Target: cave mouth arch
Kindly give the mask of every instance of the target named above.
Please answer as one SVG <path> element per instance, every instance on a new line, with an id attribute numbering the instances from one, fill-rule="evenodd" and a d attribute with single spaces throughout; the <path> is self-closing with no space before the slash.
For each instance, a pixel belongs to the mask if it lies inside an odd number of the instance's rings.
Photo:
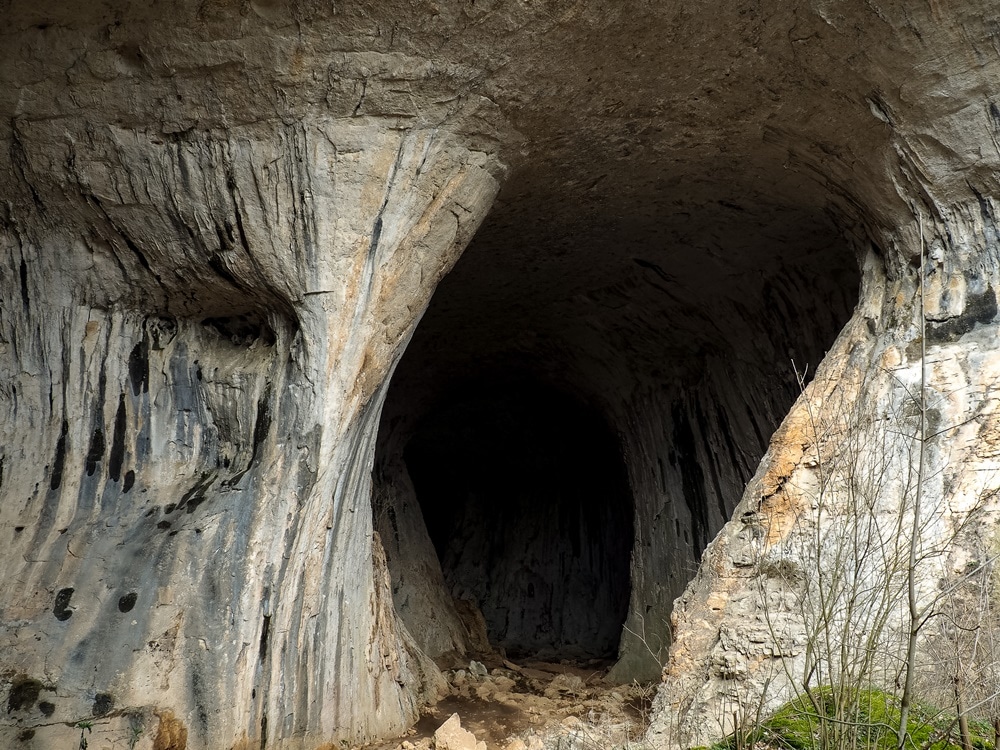
<path id="1" fill-rule="evenodd" d="M 532 379 L 507 375 L 485 378 L 461 388 L 422 420 L 403 452 L 428 531 L 442 567 L 445 583 L 453 598 L 475 603 L 484 617 L 490 643 L 512 657 L 573 658 L 606 658 L 615 657 L 629 601 L 633 521 L 632 503 L 625 466 L 616 437 L 598 415 L 570 395 Z"/>
<path id="2" fill-rule="evenodd" d="M 498 373 L 513 373 L 586 403 L 616 437 L 631 501 L 632 536 L 625 624 L 618 629 L 617 659 L 608 678 L 620 682 L 658 679 L 667 660 L 673 604 L 689 584 L 706 547 L 733 514 L 774 433 L 802 390 L 796 372 L 812 376 L 853 314 L 860 294 L 859 259 L 872 252 L 872 243 L 854 210 L 809 173 L 789 169 L 787 160 L 759 153 L 717 162 L 697 162 L 642 183 L 635 174 L 610 172 L 584 200 L 568 200 L 557 177 L 564 172 L 535 167 L 511 175 L 494 207 L 450 274 L 441 281 L 395 370 L 387 389 L 376 446 L 373 494 L 376 528 L 386 551 L 397 612 L 427 656 L 475 653 L 491 644 L 475 637 L 448 583 L 448 552 L 439 552 L 443 528 L 417 497 L 426 485 L 406 448 L 427 417 L 471 388 L 484 400 Z"/>

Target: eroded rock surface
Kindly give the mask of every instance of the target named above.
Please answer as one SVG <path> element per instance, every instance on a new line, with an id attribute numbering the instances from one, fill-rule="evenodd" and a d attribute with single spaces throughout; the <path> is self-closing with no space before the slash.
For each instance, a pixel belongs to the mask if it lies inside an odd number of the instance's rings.
<path id="1" fill-rule="evenodd" d="M 7 112 L 2 339 L 4 588 L 0 648 L 7 688 L 23 678 L 39 681 L 48 710 L 28 699 L 7 707 L 3 743 L 30 726 L 37 747 L 65 744 L 80 718 L 102 723 L 108 736 L 127 737 L 132 715 L 144 722 L 146 736 L 190 747 L 312 747 L 336 739 L 359 741 L 410 724 L 435 679 L 395 618 L 371 525 L 368 470 L 384 385 L 396 355 L 437 281 L 448 270 L 491 204 L 500 170 L 492 156 L 455 135 L 471 105 L 448 104 L 423 123 L 400 130 L 390 121 L 299 100 L 294 116 L 246 102 L 244 96 L 273 95 L 276 72 L 264 58 L 282 42 L 252 11 L 240 39 L 224 42 L 183 6 L 169 25 L 110 12 L 46 24 L 42 14 L 6 37 L 7 76 L 22 88 Z M 237 85 L 217 80 L 238 68 L 248 76 Z M 52 77 L 75 58 L 80 75 Z"/>
<path id="2" fill-rule="evenodd" d="M 780 629 L 761 636 L 760 558 L 847 517 L 843 480 L 826 521 L 812 513 L 817 467 L 840 462 L 851 443 L 890 448 L 887 471 L 902 482 L 910 449 L 893 443 L 922 370 L 936 405 L 926 502 L 949 511 L 927 541 L 944 538 L 953 520 L 992 497 L 997 272 L 998 58 L 992 21 L 974 4 L 740 2 L 725 4 L 474 3 L 168 2 L 146 6 L 9 2 L 0 42 L 0 572 L 1 743 L 43 748 L 73 742 L 81 719 L 95 722 L 95 738 L 125 744 L 138 729 L 146 746 L 305 748 L 399 734 L 442 685 L 430 656 L 488 648 L 475 607 L 454 603 L 403 456 L 422 420 L 446 407 L 458 381 L 483 388 L 513 373 L 590 405 L 619 440 L 633 506 L 628 602 L 615 671 L 622 680 L 658 674 L 667 654 L 672 607 L 707 549 L 699 574 L 673 611 L 673 645 L 651 742 L 701 741 L 726 729 L 725 701 L 760 690 L 762 666 L 795 654 L 803 623 L 790 604 Z M 433 292 L 466 246 L 470 247 L 414 335 Z M 791 360 L 818 376 L 800 399 Z M 389 395 L 389 376 L 413 336 Z"/>

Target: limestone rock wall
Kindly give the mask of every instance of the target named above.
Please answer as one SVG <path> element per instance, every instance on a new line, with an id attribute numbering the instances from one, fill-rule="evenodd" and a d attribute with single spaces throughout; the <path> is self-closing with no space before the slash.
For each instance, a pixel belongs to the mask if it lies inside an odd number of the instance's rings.
<path id="1" fill-rule="evenodd" d="M 491 650 L 484 628 L 475 626 L 479 622 L 463 619 L 445 583 L 439 559 L 430 538 L 413 485 L 399 451 L 377 466 L 373 490 L 374 523 L 384 544 L 391 576 L 393 600 L 397 612 L 412 634 L 422 651 L 434 660 L 451 653 L 461 657 Z"/>
<path id="2" fill-rule="evenodd" d="M 47 747 L 72 740 L 76 720 L 95 718 L 95 741 L 123 742 L 140 727 L 147 746 L 305 748 L 392 734 L 408 724 L 438 682 L 426 654 L 471 647 L 480 633 L 446 598 L 397 456 L 389 449 L 376 492 L 392 496 L 415 547 L 372 531 L 370 474 L 381 415 L 397 450 L 443 390 L 447 366 L 472 377 L 510 361 L 592 405 L 619 436 L 636 506 L 630 620 L 621 645 L 621 676 L 656 674 L 667 638 L 665 623 L 651 655 L 633 634 L 666 617 L 705 545 L 727 517 L 797 388 L 789 361 L 816 363 L 853 304 L 853 255 L 865 262 L 861 302 L 810 389 L 773 439 L 767 456 L 674 612 L 672 654 L 651 741 L 701 740 L 724 729 L 727 700 L 752 693 L 775 652 L 736 627 L 756 615 L 761 575 L 742 548 L 762 527 L 780 529 L 765 553 L 810 530 L 816 468 L 861 434 L 873 446 L 892 432 L 873 416 L 877 404 L 902 412 L 913 377 L 919 235 L 925 235 L 929 382 L 942 403 L 929 503 L 990 495 L 996 299 L 997 47 L 992 19 L 977 6 L 884 2 L 835 7 L 826 1 L 697 4 L 321 2 L 317 0 L 175 1 L 146 5 L 14 1 L 0 30 L 0 632 L 1 742 Z M 489 212 L 462 266 L 440 286 L 446 304 L 428 314 L 399 400 L 380 415 L 389 377 L 430 297 Z M 389 608 L 390 587 L 441 621 L 410 635 Z M 412 561 L 409 583 L 392 568 Z M 819 425 L 804 431 L 807 402 Z"/>
<path id="3" fill-rule="evenodd" d="M 817 686 L 856 672 L 864 684 L 898 688 L 905 652 L 908 554 L 914 546 L 920 611 L 960 617 L 949 595 L 975 567 L 989 561 L 1000 516 L 995 450 L 997 306 L 996 235 L 993 201 L 975 200 L 954 207 L 932 206 L 933 215 L 923 214 L 924 282 L 920 284 L 920 228 L 917 219 L 902 232 L 904 266 L 871 253 L 866 260 L 861 302 L 818 373 L 785 419 L 733 516 L 707 550 L 698 574 L 674 606 L 674 639 L 649 737 L 653 744 L 692 746 L 712 741 L 780 705 L 806 683 Z M 919 690 L 945 704 L 954 699 L 941 688 L 942 676 L 957 657 L 956 646 L 935 627 L 923 627 L 916 666 Z M 860 667 L 868 648 L 878 656 L 870 666 Z M 922 427 L 921 402 L 928 410 Z M 919 500 L 919 522 L 912 525 Z"/>
<path id="4" fill-rule="evenodd" d="M 289 121 L 237 115 L 239 97 L 262 94 L 268 86 L 219 90 L 220 102 L 212 109 L 199 82 L 196 111 L 184 105 L 183 60 L 195 61 L 210 84 L 245 47 L 183 41 L 168 28 L 141 49 L 96 43 L 105 26 L 25 31 L 17 51 L 25 68 L 42 59 L 37 102 L 21 104 L 5 125 L 0 387 L 0 526 L 3 530 L 0 660 L 6 705 L 0 736 L 4 746 L 51 747 L 74 742 L 79 719 L 95 723 L 91 742 L 125 742 L 135 730 L 156 747 L 312 747 L 339 739 L 354 742 L 403 730 L 437 688 L 435 668 L 420 654 L 396 619 L 367 504 L 373 443 L 386 378 L 437 280 L 448 270 L 488 209 L 497 187 L 495 160 L 454 135 L 465 115 L 445 112 L 405 129 L 371 115 L 347 121 L 333 108 Z M 85 47 L 79 73 L 64 84 L 44 78 L 44 64 Z M 138 33 L 144 19 L 133 19 L 116 31 Z M 168 90 L 177 110 L 154 99 Z"/>
<path id="5" fill-rule="evenodd" d="M 992 537 L 996 514 L 996 476 L 993 466 L 993 351 L 996 339 L 995 125 L 989 113 L 994 92 L 986 81 L 995 59 L 979 56 L 980 42 L 990 35 L 968 17 L 946 19 L 910 17 L 908 28 L 921 39 L 910 44 L 901 34 L 896 64 L 888 63 L 888 50 L 877 68 L 885 98 L 872 101 L 873 113 L 882 114 L 892 146 L 884 153 L 884 173 L 893 186 L 865 205 L 868 251 L 861 254 L 864 276 L 859 305 L 810 386 L 786 417 L 733 517 L 706 552 L 698 574 L 674 608 L 674 640 L 649 739 L 655 744 L 698 745 L 721 736 L 758 709 L 777 706 L 791 694 L 791 683 L 804 675 L 807 640 L 820 632 L 802 611 L 810 605 L 808 582 L 821 566 L 853 554 L 852 530 L 878 538 L 878 529 L 902 529 L 885 540 L 889 551 L 913 537 L 899 521 L 913 505 L 919 439 L 915 402 L 923 369 L 930 412 L 926 444 L 925 521 L 917 545 L 931 556 L 919 571 L 922 603 L 933 601 L 939 586 L 954 582 Z M 897 576 L 886 575 L 884 562 L 858 568 L 862 581 L 894 590 L 886 605 L 892 625 L 877 646 L 887 655 L 878 678 L 890 685 L 897 679 L 901 644 L 899 629 L 905 598 Z M 868 632 L 863 616 L 830 638 L 833 643 Z M 928 633 L 919 665 L 926 667 L 934 646 Z M 967 74 L 960 72 L 959 59 L 977 59 Z M 899 59 L 920 60 L 903 74 Z M 924 287 L 926 314 L 920 316 L 920 287 Z M 838 666 L 827 663 L 823 673 L 836 674 Z M 884 18 L 900 20 L 898 7 Z M 864 513 L 858 512 L 861 497 L 869 503 Z"/>

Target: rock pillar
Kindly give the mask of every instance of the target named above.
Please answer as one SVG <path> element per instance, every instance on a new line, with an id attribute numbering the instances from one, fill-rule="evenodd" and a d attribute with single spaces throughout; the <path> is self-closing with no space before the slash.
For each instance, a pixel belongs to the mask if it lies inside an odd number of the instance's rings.
<path id="1" fill-rule="evenodd" d="M 15 120 L 3 180 L 13 188 L 0 214 L 0 353 L 0 569 L 0 661 L 6 709 L 0 722 L 0 745 L 42 748 L 69 745 L 80 731 L 92 731 L 91 742 L 124 742 L 136 734 L 162 748 L 306 748 L 399 733 L 415 720 L 418 703 L 436 690 L 436 669 L 423 661 L 394 615 L 381 546 L 373 535 L 369 501 L 373 446 L 387 377 L 440 277 L 449 269 L 487 211 L 497 190 L 495 158 L 455 133 L 454 120 L 403 125 L 375 117 L 346 118 L 317 114 L 299 119 L 172 132 L 71 118 Z"/>
<path id="2" fill-rule="evenodd" d="M 993 200 L 975 195 L 972 200 L 945 205 L 913 201 L 912 221 L 901 224 L 886 253 L 872 245 L 864 260 L 861 298 L 853 317 L 775 435 L 734 516 L 707 549 L 697 576 L 674 606 L 674 638 L 649 737 L 655 745 L 688 747 L 707 744 L 764 716 L 805 689 L 838 684 L 899 692 L 904 680 L 909 619 L 907 585 L 912 570 L 921 620 L 914 680 L 918 696 L 937 705 L 951 705 L 946 677 L 961 653 L 952 622 L 972 633 L 996 624 L 970 617 L 956 598 L 967 586 L 977 586 L 976 570 L 994 564 L 998 515 L 998 377 L 1000 373 L 996 290 L 998 286 L 996 208 Z"/>

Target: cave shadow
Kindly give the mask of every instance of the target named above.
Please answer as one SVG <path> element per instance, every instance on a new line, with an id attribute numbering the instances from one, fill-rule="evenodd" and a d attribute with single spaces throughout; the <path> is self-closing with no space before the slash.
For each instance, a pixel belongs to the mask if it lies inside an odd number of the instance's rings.
<path id="1" fill-rule="evenodd" d="M 508 375 L 479 380 L 457 389 L 421 421 L 404 451 L 404 458 L 451 597 L 474 603 L 484 616 L 490 643 L 512 657 L 577 658 L 613 657 L 616 653 L 630 593 L 629 572 L 633 530 L 632 498 L 618 440 L 598 414 L 570 395 L 532 379 Z"/>
<path id="2" fill-rule="evenodd" d="M 689 161 L 685 172 L 648 181 L 646 197 L 623 193 L 609 179 L 599 183 L 606 194 L 569 202 L 549 177 L 516 174 L 453 271 L 441 282 L 392 379 L 378 437 L 376 476 L 391 476 L 400 515 L 410 503 L 422 522 L 406 522 L 387 546 L 391 572 L 410 581 L 394 589 L 398 613 L 419 640 L 443 620 L 415 593 L 414 576 L 433 567 L 448 595 L 433 602 L 470 601 L 481 612 L 491 644 L 514 653 L 569 655 L 575 651 L 617 656 L 616 679 L 656 679 L 666 658 L 672 604 L 690 582 L 706 546 L 729 519 L 773 434 L 801 390 L 794 368 L 812 375 L 858 303 L 862 217 L 848 215 L 834 192 L 802 171 L 791 177 L 784 154 L 753 160 Z M 610 529 L 577 534 L 581 546 L 593 548 L 578 580 L 554 594 L 553 579 L 571 568 L 575 538 L 540 531 L 570 527 L 560 494 L 568 473 L 589 477 L 599 447 L 618 462 L 605 474 L 622 480 L 606 493 L 617 515 L 588 500 L 586 514 Z M 573 427 L 570 434 L 552 432 L 556 425 L 574 425 L 573 401 L 604 429 Z M 614 559 L 616 585 L 601 589 L 611 573 L 595 574 L 601 556 Z M 574 445 L 568 453 L 592 458 L 578 465 L 552 448 L 555 444 Z M 543 474 L 538 455 L 564 483 Z M 543 560 L 545 544 L 564 551 Z M 574 632 L 573 620 L 584 622 L 588 633 Z"/>

